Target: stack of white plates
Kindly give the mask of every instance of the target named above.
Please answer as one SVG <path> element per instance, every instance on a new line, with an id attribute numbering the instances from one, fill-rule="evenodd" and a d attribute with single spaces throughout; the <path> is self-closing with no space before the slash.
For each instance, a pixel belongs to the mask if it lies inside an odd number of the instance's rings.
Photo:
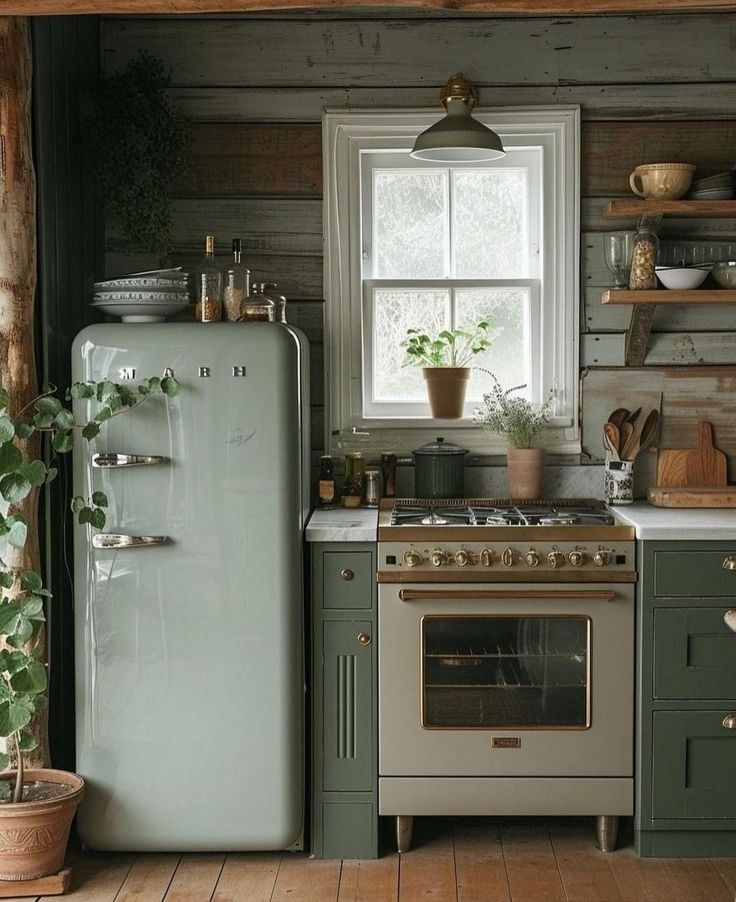
<path id="1" fill-rule="evenodd" d="M 161 322 L 179 312 L 190 304 L 187 285 L 188 275 L 179 268 L 129 274 L 110 280 L 95 283 L 93 305 L 106 314 L 119 317 L 125 322 Z"/>

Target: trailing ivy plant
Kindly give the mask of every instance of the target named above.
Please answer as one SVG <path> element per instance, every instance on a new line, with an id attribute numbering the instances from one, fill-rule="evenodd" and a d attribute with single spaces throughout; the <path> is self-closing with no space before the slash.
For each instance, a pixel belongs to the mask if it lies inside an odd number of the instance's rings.
<path id="1" fill-rule="evenodd" d="M 143 380 L 134 388 L 108 381 L 75 383 L 65 394 L 65 400 L 86 399 L 97 403 L 94 415 L 89 422 L 77 423 L 73 413 L 57 396 L 57 388 L 45 385 L 43 393 L 17 414 L 11 417 L 8 392 L 0 386 L 0 538 L 16 549 L 25 547 L 28 525 L 18 506 L 32 490 L 52 481 L 57 474 L 57 456 L 71 451 L 77 432 L 86 440 L 94 439 L 109 419 L 137 408 L 155 393 L 173 397 L 180 391 L 174 375 L 160 379 L 156 377 Z M 0 652 L 0 736 L 14 749 L 17 766 L 15 785 L 12 789 L 7 781 L 0 781 L 0 801 L 21 801 L 24 777 L 23 753 L 35 749 L 36 743 L 28 728 L 33 716 L 46 705 L 47 676 L 42 643 L 35 643 L 44 620 L 44 603 L 52 594 L 44 587 L 41 575 L 35 571 L 17 569 L 0 560 L 0 641 L 4 646 Z M 105 510 L 109 501 L 103 492 L 94 492 L 90 498 L 73 497 L 72 509 L 79 522 L 101 530 L 106 523 Z M 25 459 L 16 441 L 30 438 L 35 432 L 50 436 L 50 462 Z M 6 752 L 0 755 L 0 769 L 6 769 L 11 759 Z"/>
<path id="2" fill-rule="evenodd" d="M 189 141 L 184 118 L 170 103 L 167 91 L 171 81 L 162 61 L 142 50 L 120 71 L 100 81 L 92 96 L 93 113 L 86 122 L 86 137 L 91 150 L 97 186 L 107 211 L 119 224 L 129 250 L 153 253 L 161 260 L 171 251 L 171 193 L 176 178 L 189 164 Z"/>

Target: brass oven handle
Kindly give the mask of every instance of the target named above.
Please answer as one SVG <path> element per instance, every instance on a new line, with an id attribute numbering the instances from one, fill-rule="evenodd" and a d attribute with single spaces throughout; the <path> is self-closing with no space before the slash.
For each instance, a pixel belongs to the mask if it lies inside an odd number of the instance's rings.
<path id="1" fill-rule="evenodd" d="M 722 565 L 724 569 L 732 571 L 736 571 L 736 555 L 728 555 L 723 561 Z"/>
<path id="2" fill-rule="evenodd" d="M 736 729 L 736 714 L 732 713 L 725 716 L 722 722 L 723 727 L 729 729 Z"/>
<path id="3" fill-rule="evenodd" d="M 416 590 L 400 589 L 399 594 L 399 600 L 406 601 L 449 599 L 457 600 L 472 599 L 562 599 L 603 601 L 610 602 L 615 598 L 616 592 L 601 590 L 534 590 L 530 589 L 520 590 Z"/>

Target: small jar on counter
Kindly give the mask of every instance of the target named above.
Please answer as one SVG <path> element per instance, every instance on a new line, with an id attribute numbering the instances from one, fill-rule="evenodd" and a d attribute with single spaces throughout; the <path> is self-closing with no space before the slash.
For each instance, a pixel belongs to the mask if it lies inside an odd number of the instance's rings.
<path id="1" fill-rule="evenodd" d="M 362 503 L 364 491 L 365 477 L 365 462 L 362 452 L 352 452 L 345 455 L 345 481 L 342 495 L 344 507 L 358 507 Z"/>
<path id="2" fill-rule="evenodd" d="M 332 456 L 326 454 L 320 456 L 320 467 L 318 493 L 319 495 L 319 507 L 322 509 L 331 509 L 334 505 L 335 493 L 334 469 Z"/>
<path id="3" fill-rule="evenodd" d="M 378 507 L 380 496 L 380 478 L 378 470 L 366 470 L 365 475 L 365 505 L 368 507 Z"/>
<path id="4" fill-rule="evenodd" d="M 250 296 L 242 302 L 240 310 L 240 320 L 244 322 L 272 322 L 276 320 L 275 311 L 275 305 L 272 299 L 262 294 L 259 285 L 254 285 L 251 290 Z"/>

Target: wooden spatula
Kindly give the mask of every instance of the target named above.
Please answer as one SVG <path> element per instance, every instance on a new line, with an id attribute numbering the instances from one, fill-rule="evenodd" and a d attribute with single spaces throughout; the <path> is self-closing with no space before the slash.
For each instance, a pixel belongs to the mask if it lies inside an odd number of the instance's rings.
<path id="1" fill-rule="evenodd" d="M 727 459 L 724 453 L 714 447 L 712 425 L 708 420 L 702 420 L 699 424 L 699 442 L 698 447 L 688 455 L 686 466 L 687 485 L 700 486 L 727 486 Z"/>

